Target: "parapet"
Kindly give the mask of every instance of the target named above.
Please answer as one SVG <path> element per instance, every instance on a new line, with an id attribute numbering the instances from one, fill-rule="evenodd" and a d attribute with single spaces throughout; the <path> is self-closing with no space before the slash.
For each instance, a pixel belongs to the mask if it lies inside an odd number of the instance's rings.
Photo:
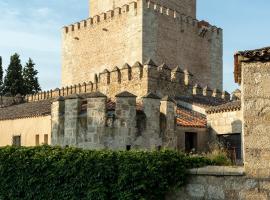
<path id="1" fill-rule="evenodd" d="M 210 25 L 207 21 L 200 21 L 190 16 L 180 13 L 176 10 L 165 6 L 159 3 L 154 0 L 137 0 L 130 3 L 105 12 L 94 16 L 76 23 L 63 27 L 63 34 L 75 33 L 83 29 L 91 28 L 99 24 L 112 21 L 113 19 L 123 15 L 127 15 L 131 13 L 136 14 L 138 10 L 139 5 L 141 4 L 148 9 L 172 19 L 177 23 L 185 24 L 187 26 L 196 28 L 198 32 L 198 36 L 203 37 L 205 36 L 207 32 L 219 34 L 222 33 L 222 29 L 215 26 Z"/>
<path id="2" fill-rule="evenodd" d="M 122 6 L 121 8 L 119 7 L 115 8 L 114 10 L 110 10 L 99 14 L 82 21 L 78 22 L 75 23 L 68 26 L 63 27 L 63 32 L 66 34 L 79 31 L 83 29 L 91 28 L 101 23 L 110 21 L 119 16 L 126 15 L 130 13 L 135 13 L 137 10 L 137 5 L 139 0 L 138 0 Z"/>
<path id="3" fill-rule="evenodd" d="M 198 32 L 198 36 L 203 37 L 209 32 L 213 34 L 214 33 L 218 35 L 222 33 L 222 29 L 215 26 L 209 25 L 211 24 L 203 20 L 202 21 L 198 21 L 198 20 L 182 13 L 180 13 L 174 9 L 165 7 L 161 4 L 158 3 L 154 0 L 144 0 L 146 4 L 148 9 L 160 14 L 168 17 L 175 21 L 177 23 L 186 24 L 186 26 L 192 27 L 196 28 Z"/>
<path id="4" fill-rule="evenodd" d="M 174 67 L 169 67 L 164 63 L 158 66 L 153 60 L 149 59 L 146 63 L 142 64 L 139 61 L 132 65 L 125 63 L 120 69 L 116 65 L 111 71 L 107 69 L 95 76 L 95 82 L 82 83 L 47 91 L 43 91 L 33 95 L 26 95 L 25 99 L 27 102 L 38 101 L 57 98 L 61 96 L 66 97 L 75 94 L 84 94 L 96 92 L 101 92 L 113 98 L 114 98 L 116 94 L 125 90 L 135 94 L 140 98 L 150 92 L 154 92 L 161 96 L 171 95 L 169 96 L 190 95 L 207 96 L 226 100 L 230 99 L 230 94 L 226 92 L 222 92 L 217 89 L 212 90 L 208 86 L 202 87 L 194 80 L 192 73 L 185 69 L 183 69 L 179 66 Z"/>

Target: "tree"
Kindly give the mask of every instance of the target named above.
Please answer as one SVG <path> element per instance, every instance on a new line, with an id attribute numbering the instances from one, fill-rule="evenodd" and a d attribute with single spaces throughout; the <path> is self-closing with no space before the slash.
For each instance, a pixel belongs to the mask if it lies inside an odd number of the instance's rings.
<path id="1" fill-rule="evenodd" d="M 38 71 L 34 69 L 35 65 L 30 57 L 28 61 L 26 64 L 26 65 L 23 70 L 23 75 L 24 83 L 26 94 L 33 94 L 41 90 L 40 85 L 38 81 L 38 76 L 37 78 Z"/>
<path id="2" fill-rule="evenodd" d="M 26 93 L 24 85 L 24 82 L 22 74 L 22 67 L 20 57 L 16 52 L 15 54 L 11 56 L 10 61 L 10 63 L 6 71 L 6 75 L 4 79 L 3 90 L 3 94 L 10 94 L 14 96 L 17 94 L 25 95 Z"/>
<path id="3" fill-rule="evenodd" d="M 2 62 L 2 58 L 0 55 L 0 94 L 2 94 L 3 80 L 3 71 Z"/>

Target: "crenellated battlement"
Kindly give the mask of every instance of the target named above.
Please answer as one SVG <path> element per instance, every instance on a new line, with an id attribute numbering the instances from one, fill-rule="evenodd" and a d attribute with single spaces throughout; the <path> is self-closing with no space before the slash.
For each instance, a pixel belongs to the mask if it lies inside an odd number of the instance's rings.
<path id="1" fill-rule="evenodd" d="M 113 19 L 123 15 L 127 15 L 131 13 L 134 14 L 136 14 L 138 2 L 142 0 L 138 0 L 137 2 L 135 1 L 121 7 L 118 7 L 113 10 L 106 11 L 105 13 L 102 13 L 89 18 L 88 19 L 77 22 L 68 26 L 63 27 L 63 31 L 65 34 L 74 33 L 84 29 L 91 28 L 97 25 L 108 22 L 111 22 Z"/>
<path id="2" fill-rule="evenodd" d="M 128 4 L 121 6 L 123 7 L 118 7 L 113 10 L 109 10 L 89 18 L 64 27 L 63 28 L 65 34 L 71 33 L 75 33 L 83 29 L 90 28 L 99 24 L 108 22 L 112 22 L 113 19 L 123 15 L 128 15 L 129 13 L 136 14 L 137 8 L 138 10 L 138 5 L 144 5 L 150 10 L 165 16 L 172 19 L 177 23 L 185 23 L 186 26 L 193 27 L 201 31 L 197 35 L 201 36 L 205 35 L 208 31 L 219 35 L 222 31 L 222 29 L 215 26 L 210 25 L 207 21 L 200 21 L 190 16 L 181 13 L 171 8 L 166 7 L 160 4 L 153 0 L 138 0 Z"/>
<path id="3" fill-rule="evenodd" d="M 157 3 L 156 1 L 152 0 L 143 0 L 146 1 L 147 7 L 150 10 L 160 14 L 168 17 L 174 20 L 175 20 L 176 23 L 185 23 L 186 26 L 193 27 L 199 30 L 198 34 L 199 36 L 203 36 L 207 33 L 205 32 L 215 33 L 218 35 L 222 33 L 222 29 L 215 26 L 210 25 L 208 22 L 204 21 L 200 21 L 192 17 L 179 12 L 173 9 L 169 8 Z"/>
<path id="4" fill-rule="evenodd" d="M 172 96 L 187 95 L 202 95 L 217 98 L 222 98 L 227 100 L 230 95 L 226 92 L 221 93 L 218 89 L 211 90 L 207 85 L 204 89 L 195 81 L 193 76 L 189 71 L 178 66 L 174 67 L 169 67 L 164 63 L 158 66 L 150 59 L 143 64 L 137 62 L 131 66 L 127 63 L 120 67 L 115 66 L 112 70 L 106 69 L 102 72 L 95 75 L 95 81 L 86 82 L 73 85 L 52 90 L 40 92 L 34 95 L 26 95 L 26 101 L 28 102 L 52 99 L 61 96 L 69 96 L 75 94 L 84 94 L 94 92 L 101 92 L 105 94 L 110 98 L 114 98 L 117 93 L 124 91 L 128 91 L 135 94 L 140 98 L 151 91 L 162 97 L 168 95 Z"/>
<path id="5" fill-rule="evenodd" d="M 219 80 L 222 73 L 222 64 L 221 60 L 222 50 L 222 29 L 212 26 L 207 21 L 199 21 L 195 18 L 181 12 L 179 1 L 171 1 L 165 2 L 158 0 L 136 0 L 134 1 L 121 1 L 127 4 L 104 12 L 63 28 L 63 48 L 62 87 L 83 81 L 88 82 L 96 73 L 104 84 L 104 76 L 111 78 L 105 82 L 108 86 L 112 82 L 122 82 L 126 79 L 131 80 L 133 75 L 128 76 L 122 75 L 125 73 L 129 75 L 133 69 L 126 69 L 122 70 L 122 63 L 131 63 L 138 61 L 143 64 L 150 57 L 160 63 L 166 63 L 171 71 L 178 63 L 192 73 L 201 85 L 208 85 L 222 89 L 222 81 Z M 170 80 L 172 75 L 176 79 L 178 78 L 168 71 L 162 72 L 163 79 Z M 98 74 L 106 69 L 109 71 L 105 75 L 98 75 Z M 120 69 L 112 72 L 113 66 L 117 66 Z M 186 79 L 185 84 L 193 84 L 190 80 Z M 190 2 L 183 0 L 184 3 L 190 4 Z M 121 73 L 121 81 L 118 75 Z M 117 6 L 122 5 L 119 1 Z"/>

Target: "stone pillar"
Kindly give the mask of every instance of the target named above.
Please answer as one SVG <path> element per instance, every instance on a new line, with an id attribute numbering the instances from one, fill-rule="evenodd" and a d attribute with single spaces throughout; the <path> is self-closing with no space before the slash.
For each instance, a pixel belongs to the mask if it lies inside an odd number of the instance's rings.
<path id="1" fill-rule="evenodd" d="M 51 145 L 54 146 L 58 145 L 63 146 L 64 136 L 64 121 L 65 105 L 64 98 L 60 96 L 52 103 L 51 110 L 51 136 L 52 140 L 51 141 Z"/>
<path id="2" fill-rule="evenodd" d="M 148 94 L 142 97 L 143 106 L 143 110 L 146 116 L 146 129 L 143 135 L 144 140 L 142 144 L 142 148 L 153 149 L 155 149 L 161 146 L 162 146 L 162 139 L 160 129 L 160 98 L 156 95 L 152 93 L 148 93 Z"/>
<path id="3" fill-rule="evenodd" d="M 164 115 L 165 117 L 165 126 L 166 124 L 165 130 L 161 130 L 162 133 L 164 133 L 163 138 L 163 144 L 162 146 L 166 148 L 175 149 L 176 147 L 176 143 L 175 130 L 176 126 L 175 122 L 176 114 L 176 106 L 173 99 L 168 96 L 164 96 L 166 97 L 162 98 L 160 108 L 160 113 Z"/>
<path id="4" fill-rule="evenodd" d="M 270 177 L 270 86 L 270 61 L 266 62 L 255 62 L 251 62 L 245 62 L 241 63 L 242 73 L 242 81 L 241 85 L 242 89 L 242 99 L 241 97 L 243 116 L 243 131 L 244 153 L 244 160 L 246 175 L 257 178 L 264 178 L 266 179 Z M 263 54 L 258 54 L 259 55 L 265 55 Z M 256 56 L 257 54 L 253 54 Z"/>
<path id="5" fill-rule="evenodd" d="M 104 146 L 103 137 L 105 133 L 106 119 L 106 111 L 107 97 L 103 94 L 99 92 L 96 92 L 89 95 L 88 94 L 87 101 L 87 144 L 88 142 L 87 148 L 94 149 L 100 149 L 104 148 Z"/>
<path id="6" fill-rule="evenodd" d="M 64 145 L 67 146 L 72 146 L 76 147 L 78 144 L 77 145 L 78 133 L 78 118 L 81 101 L 81 97 L 79 95 L 75 94 L 72 95 L 67 97 L 65 101 L 65 112 L 64 131 L 65 131 L 64 136 Z"/>
<path id="7" fill-rule="evenodd" d="M 121 149 L 125 149 L 128 146 L 132 147 L 135 139 L 136 127 L 136 96 L 128 92 L 123 92 L 117 95 L 116 96 L 116 106 L 115 111 L 117 122 L 117 128 L 118 130 L 115 136 L 115 138 L 119 141 L 115 142 L 114 141 L 115 145 L 113 148 Z"/>

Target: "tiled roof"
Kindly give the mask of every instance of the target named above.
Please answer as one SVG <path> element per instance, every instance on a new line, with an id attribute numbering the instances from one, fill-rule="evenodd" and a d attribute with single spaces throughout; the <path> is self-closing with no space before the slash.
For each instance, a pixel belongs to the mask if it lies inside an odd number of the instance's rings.
<path id="1" fill-rule="evenodd" d="M 215 113 L 225 112 L 236 111 L 241 110 L 241 101 L 230 101 L 232 102 L 228 102 L 228 103 L 217 106 L 213 106 L 206 110 L 207 115 L 208 114 Z"/>
<path id="2" fill-rule="evenodd" d="M 183 127 L 203 128 L 205 128 L 207 127 L 207 121 L 206 116 L 202 114 L 183 107 L 179 105 L 178 104 L 177 111 L 177 125 Z"/>
<path id="3" fill-rule="evenodd" d="M 212 106 L 215 106 L 223 104 L 227 102 L 223 99 L 211 97 L 195 95 L 196 96 L 184 96 L 176 97 L 176 100 L 178 100 L 195 105 L 205 108 L 208 108 Z"/>
<path id="4" fill-rule="evenodd" d="M 241 83 L 241 62 L 248 62 L 259 61 L 263 62 L 267 61 L 270 62 L 270 47 L 266 47 L 264 48 L 252 50 L 242 51 L 237 52 L 234 56 L 234 70 L 235 82 L 237 83 Z"/>
<path id="5" fill-rule="evenodd" d="M 16 119 L 33 117 L 46 116 L 51 114 L 51 101 L 49 100 L 45 100 L 43 101 L 32 102 L 30 103 L 25 103 L 11 106 L 2 108 L 0 108 L 0 120 L 9 120 Z"/>

